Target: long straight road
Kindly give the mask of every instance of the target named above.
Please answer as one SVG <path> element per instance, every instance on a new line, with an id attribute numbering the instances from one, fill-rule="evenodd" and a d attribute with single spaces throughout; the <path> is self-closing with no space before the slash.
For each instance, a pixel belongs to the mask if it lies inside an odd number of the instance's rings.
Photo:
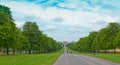
<path id="1" fill-rule="evenodd" d="M 105 60 L 93 57 L 83 55 L 75 54 L 67 54 L 65 50 L 65 53 L 59 57 L 59 59 L 53 64 L 56 65 L 120 65 L 120 64 L 119 64 Z"/>

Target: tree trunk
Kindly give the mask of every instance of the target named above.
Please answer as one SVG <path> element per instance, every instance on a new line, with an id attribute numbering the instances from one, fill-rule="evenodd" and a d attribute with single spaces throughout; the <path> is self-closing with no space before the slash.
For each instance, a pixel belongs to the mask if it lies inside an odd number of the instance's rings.
<path id="1" fill-rule="evenodd" d="M 95 50 L 93 50 L 93 55 L 95 55 Z"/>
<path id="2" fill-rule="evenodd" d="M 107 54 L 107 50 L 105 48 L 105 54 Z"/>
<path id="3" fill-rule="evenodd" d="M 114 48 L 114 54 L 116 54 L 116 48 Z"/>
<path id="4" fill-rule="evenodd" d="M 29 54 L 31 54 L 31 49 L 29 49 Z"/>
<path id="5" fill-rule="evenodd" d="M 29 53 L 30 55 L 32 51 L 32 44 L 30 44 Z"/>
<path id="6" fill-rule="evenodd" d="M 7 45 L 6 50 L 6 54 L 9 55 L 9 47 Z"/>

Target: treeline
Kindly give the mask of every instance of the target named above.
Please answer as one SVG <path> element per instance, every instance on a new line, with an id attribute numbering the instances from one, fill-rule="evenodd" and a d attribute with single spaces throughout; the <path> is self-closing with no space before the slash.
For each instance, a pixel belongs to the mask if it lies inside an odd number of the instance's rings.
<path id="1" fill-rule="evenodd" d="M 114 23 L 109 23 L 107 27 L 106 25 L 106 27 L 101 29 L 102 30 L 90 32 L 90 34 L 88 36 L 80 38 L 79 41 L 75 42 L 77 43 L 68 44 L 67 46 L 72 49 L 77 51 L 84 52 L 95 52 L 93 53 L 97 52 L 97 54 L 100 50 L 101 51 L 105 52 L 105 55 L 108 51 L 109 50 L 114 50 L 114 53 L 116 53 L 116 49 L 119 49 L 120 47 L 120 23 L 112 22 Z"/>
<path id="2" fill-rule="evenodd" d="M 34 22 L 27 22 L 23 25 L 22 29 L 19 29 L 17 28 L 15 22 L 14 24 L 14 20 L 11 14 L 10 8 L 6 7 L 7 6 L 0 5 L 0 51 L 4 53 L 5 54 L 10 54 L 12 52 L 14 54 L 19 52 L 22 53 L 30 53 L 28 54 L 35 53 L 40 53 L 51 52 L 56 51 L 62 48 L 61 44 L 57 42 L 57 41 L 50 37 L 49 37 L 41 31 L 40 30 L 36 23 Z"/>

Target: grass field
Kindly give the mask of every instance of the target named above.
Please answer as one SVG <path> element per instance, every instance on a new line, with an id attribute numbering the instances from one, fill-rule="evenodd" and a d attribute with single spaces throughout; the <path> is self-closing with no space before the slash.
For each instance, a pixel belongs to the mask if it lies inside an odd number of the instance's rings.
<path id="1" fill-rule="evenodd" d="M 13 55 L 0 55 L 0 65 L 53 65 L 53 64 L 57 59 L 63 52 L 63 48 L 62 50 L 52 53 L 48 53 L 36 54 L 23 54 L 19 55 L 21 54 Z"/>
<path id="2" fill-rule="evenodd" d="M 100 58 L 114 62 L 120 63 L 120 53 L 115 54 L 113 53 L 103 54 L 105 53 L 99 53 L 95 55 L 94 55 L 91 53 L 78 53 L 81 54 L 86 55 L 94 57 Z"/>
<path id="3" fill-rule="evenodd" d="M 107 54 L 101 53 L 94 55 L 89 53 L 85 53 L 83 54 L 95 57 L 100 58 L 111 61 L 115 62 L 120 63 L 120 54 L 119 53 L 117 54 L 109 53 Z"/>
<path id="4" fill-rule="evenodd" d="M 109 53 L 105 54 L 103 53 L 99 53 L 95 55 L 94 55 L 91 53 L 84 53 L 75 51 L 68 49 L 68 50 L 72 51 L 73 54 L 79 54 L 86 55 L 94 57 L 100 58 L 114 62 L 120 63 L 120 53 L 115 54 L 113 53 Z"/>

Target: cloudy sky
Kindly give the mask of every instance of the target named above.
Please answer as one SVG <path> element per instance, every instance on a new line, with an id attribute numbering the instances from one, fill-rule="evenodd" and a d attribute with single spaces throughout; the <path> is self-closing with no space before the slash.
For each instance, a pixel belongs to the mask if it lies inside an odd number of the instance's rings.
<path id="1" fill-rule="evenodd" d="M 76 41 L 81 37 L 86 36 L 92 31 L 97 31 L 102 28 L 106 26 L 108 23 L 113 22 L 120 22 L 120 0 L 0 0 L 0 4 L 7 6 L 11 9 L 14 20 L 15 18 L 15 22 L 17 26 L 17 27 L 22 28 L 23 24 L 27 21 L 29 21 L 36 22 L 41 30 L 46 34 L 48 34 L 48 36 L 52 37 L 58 41 Z"/>

